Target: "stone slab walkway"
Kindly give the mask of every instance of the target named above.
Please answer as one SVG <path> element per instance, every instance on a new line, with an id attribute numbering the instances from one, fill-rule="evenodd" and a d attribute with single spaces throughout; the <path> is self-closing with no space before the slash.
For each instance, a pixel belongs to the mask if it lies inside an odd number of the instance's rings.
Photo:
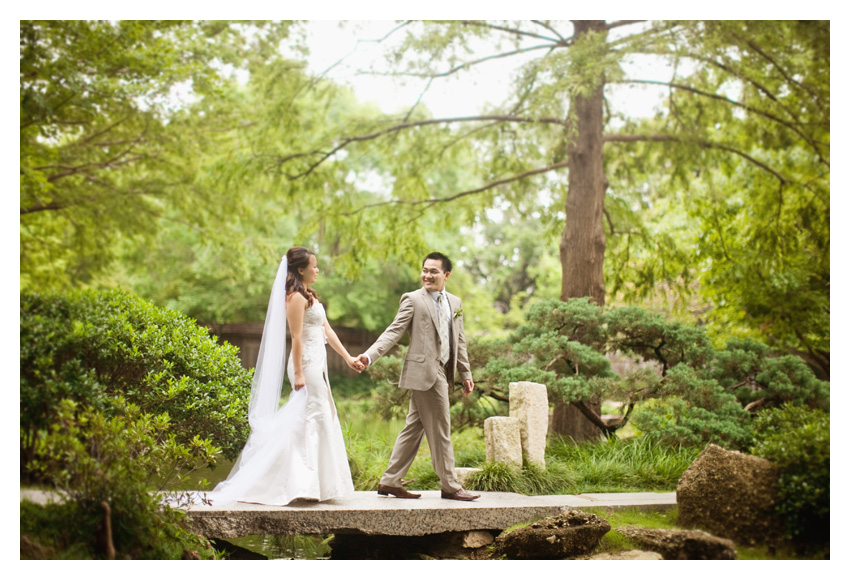
<path id="1" fill-rule="evenodd" d="M 343 498 L 320 502 L 299 501 L 287 506 L 276 506 L 242 503 L 220 506 L 195 505 L 187 510 L 192 519 L 192 527 L 198 533 L 215 538 L 232 538 L 254 535 L 288 534 L 297 535 L 314 535 L 356 533 L 379 535 L 418 536 L 429 534 L 478 530 L 503 530 L 513 525 L 557 514 L 569 508 L 612 508 L 670 509 L 676 506 L 675 493 L 628 493 L 528 496 L 503 492 L 481 492 L 481 498 L 471 503 L 441 499 L 439 491 L 423 491 L 420 499 L 402 499 L 378 496 L 375 491 L 357 491 Z M 48 501 L 50 496 L 42 492 L 21 491 L 21 497 L 41 502 Z"/>
<path id="2" fill-rule="evenodd" d="M 569 508 L 607 507 L 614 508 L 638 507 L 645 509 L 670 509 L 676 506 L 675 493 L 636 493 L 531 496 L 502 492 L 481 492 L 481 498 L 470 503 L 441 499 L 439 491 L 423 491 L 420 499 L 402 499 L 378 496 L 375 491 L 361 491 L 342 498 L 319 503 L 303 501 L 286 506 L 273 506 L 239 503 L 228 506 L 194 506 L 189 510 L 195 531 L 209 537 L 230 538 L 248 535 L 275 534 L 296 534 L 300 535 L 346 533 L 406 536 L 476 530 L 503 530 L 513 525 L 557 514 Z"/>

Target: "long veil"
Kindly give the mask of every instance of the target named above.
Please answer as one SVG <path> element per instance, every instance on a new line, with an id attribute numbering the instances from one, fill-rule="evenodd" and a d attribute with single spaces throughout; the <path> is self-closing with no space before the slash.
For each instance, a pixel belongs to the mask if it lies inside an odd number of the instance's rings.
<path id="1" fill-rule="evenodd" d="M 281 394 L 285 367 L 286 333 L 286 300 L 287 259 L 285 254 L 280 263 L 272 289 L 253 378 L 249 407 L 249 420 L 252 430 L 261 430 L 278 408 Z"/>
<path id="2" fill-rule="evenodd" d="M 217 485 L 209 497 L 219 503 L 227 503 L 245 495 L 258 481 L 261 475 L 275 459 L 277 448 L 291 438 L 298 425 L 291 419 L 303 414 L 307 389 L 295 391 L 288 405 L 279 409 L 279 405 L 285 371 L 286 329 L 286 294 L 287 260 L 284 255 L 280 263 L 271 293 L 253 379 L 248 413 L 251 435 L 227 478 Z"/>

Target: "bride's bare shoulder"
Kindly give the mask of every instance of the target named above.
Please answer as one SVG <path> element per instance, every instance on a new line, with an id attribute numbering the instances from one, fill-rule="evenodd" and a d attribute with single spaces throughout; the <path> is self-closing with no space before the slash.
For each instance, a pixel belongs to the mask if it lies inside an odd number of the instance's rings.
<path id="1" fill-rule="evenodd" d="M 303 295 L 298 292 L 293 292 L 286 296 L 286 302 L 296 305 L 301 305 L 306 307 L 307 303 L 307 299 Z"/>

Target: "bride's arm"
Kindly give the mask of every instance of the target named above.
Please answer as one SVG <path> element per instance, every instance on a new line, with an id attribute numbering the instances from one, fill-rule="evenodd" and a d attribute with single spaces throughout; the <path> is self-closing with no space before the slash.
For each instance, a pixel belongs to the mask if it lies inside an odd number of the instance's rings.
<path id="1" fill-rule="evenodd" d="M 339 339 L 327 320 L 323 323 L 328 344 L 345 360 L 349 367 L 358 372 L 362 371 L 362 366 L 359 362 L 359 360 L 351 356 Z"/>
<path id="2" fill-rule="evenodd" d="M 289 326 L 291 339 L 291 357 L 293 362 L 294 372 L 294 389 L 298 390 L 307 384 L 304 377 L 302 365 L 302 355 L 303 351 L 302 338 L 302 332 L 305 308 L 307 304 L 307 300 L 299 292 L 294 292 L 287 297 L 286 311 L 287 321 Z"/>
<path id="3" fill-rule="evenodd" d="M 351 358 L 351 356 L 342 344 L 334 330 L 330 326 L 329 322 L 326 319 L 323 325 L 328 343 L 339 355 L 345 359 Z"/>

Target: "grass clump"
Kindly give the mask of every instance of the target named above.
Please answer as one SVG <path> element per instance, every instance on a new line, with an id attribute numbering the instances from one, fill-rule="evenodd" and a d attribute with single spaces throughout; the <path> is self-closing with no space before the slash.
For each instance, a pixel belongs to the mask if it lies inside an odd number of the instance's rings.
<path id="1" fill-rule="evenodd" d="M 500 491 L 522 493 L 528 495 L 566 495 L 582 493 L 612 493 L 658 491 L 671 491 L 684 471 L 698 454 L 698 448 L 673 447 L 645 438 L 603 441 L 577 444 L 568 439 L 552 438 L 547 447 L 545 469 L 526 462 L 521 470 L 504 464 L 480 463 L 482 471 L 471 475 L 465 487 L 481 491 Z"/>

